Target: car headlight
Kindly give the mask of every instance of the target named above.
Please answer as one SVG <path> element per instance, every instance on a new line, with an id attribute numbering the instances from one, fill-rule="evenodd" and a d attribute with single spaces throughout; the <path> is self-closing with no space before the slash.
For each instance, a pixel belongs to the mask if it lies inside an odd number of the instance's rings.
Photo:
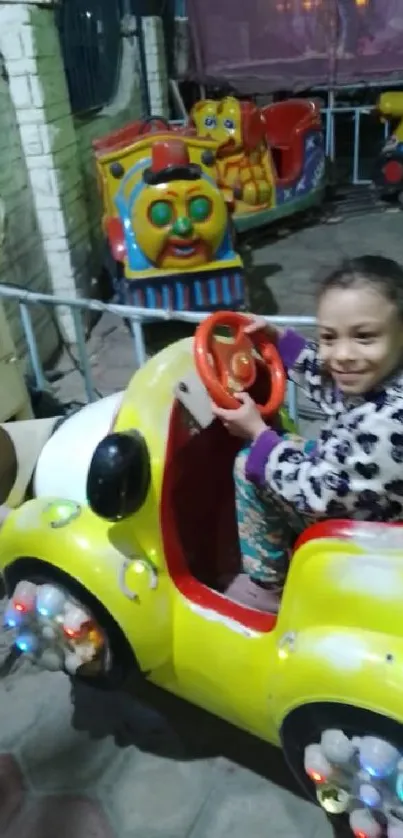
<path id="1" fill-rule="evenodd" d="M 78 517 L 81 512 L 81 505 L 75 502 L 61 499 L 61 500 L 52 501 L 43 511 L 43 518 L 44 522 L 53 528 L 60 528 L 66 526 Z"/>
<path id="2" fill-rule="evenodd" d="M 139 432 L 133 430 L 126 432 L 116 432 L 108 435 L 99 443 L 93 455 L 87 478 L 87 497 L 88 503 L 93 512 L 100 517 L 110 521 L 120 521 L 139 510 L 144 502 L 148 492 L 151 477 L 149 453 L 145 440 Z"/>

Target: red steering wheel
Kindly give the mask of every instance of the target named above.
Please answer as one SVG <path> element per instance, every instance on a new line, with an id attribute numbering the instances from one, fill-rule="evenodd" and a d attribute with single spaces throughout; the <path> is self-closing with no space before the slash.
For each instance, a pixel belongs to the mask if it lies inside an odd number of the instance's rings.
<path id="1" fill-rule="evenodd" d="M 236 312 L 226 311 L 214 313 L 201 322 L 196 331 L 194 342 L 194 354 L 197 371 L 213 401 L 220 407 L 228 409 L 237 409 L 240 405 L 234 394 L 248 390 L 255 382 L 257 373 L 255 349 L 261 357 L 271 382 L 269 398 L 265 404 L 257 406 L 263 417 L 268 417 L 277 412 L 285 398 L 286 376 L 279 353 L 263 330 L 250 335 L 244 333 L 245 328 L 252 320 L 247 316 Z M 227 327 L 233 330 L 234 336 L 232 343 L 218 340 L 214 337 L 214 331 L 219 327 Z"/>

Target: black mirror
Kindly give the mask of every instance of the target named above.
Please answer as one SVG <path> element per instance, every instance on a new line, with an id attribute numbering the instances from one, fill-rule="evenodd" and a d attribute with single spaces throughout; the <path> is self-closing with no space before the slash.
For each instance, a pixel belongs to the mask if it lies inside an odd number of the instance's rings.
<path id="1" fill-rule="evenodd" d="M 134 430 L 127 432 L 116 432 L 108 435 L 99 443 L 93 455 L 88 474 L 87 483 L 87 500 L 92 511 L 100 517 L 110 521 L 120 521 L 139 510 L 144 502 L 148 492 L 151 477 L 149 452 L 146 443 L 141 434 Z"/>

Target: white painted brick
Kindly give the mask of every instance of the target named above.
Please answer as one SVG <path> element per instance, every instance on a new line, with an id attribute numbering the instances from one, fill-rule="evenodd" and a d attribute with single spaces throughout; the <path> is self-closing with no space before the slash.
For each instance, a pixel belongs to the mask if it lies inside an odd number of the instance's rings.
<path id="1" fill-rule="evenodd" d="M 41 108 L 45 107 L 45 99 L 42 81 L 40 79 L 38 76 L 31 76 L 29 79 L 29 83 L 30 87 L 32 103 L 34 107 Z"/>
<path id="2" fill-rule="evenodd" d="M 53 237 L 45 240 L 44 245 L 46 253 L 59 253 L 68 252 L 70 247 L 69 242 L 66 236 L 60 237 Z"/>
<path id="3" fill-rule="evenodd" d="M 44 109 L 40 108 L 34 108 L 32 105 L 25 110 L 17 111 L 17 120 L 19 125 L 32 124 L 40 125 L 46 122 L 46 117 Z"/>
<path id="4" fill-rule="evenodd" d="M 24 55 L 22 42 L 17 28 L 12 28 L 7 32 L 6 36 L 1 34 L 0 35 L 1 52 L 6 61 L 22 59 Z"/>
<path id="5" fill-rule="evenodd" d="M 149 89 L 150 95 L 152 99 L 156 98 L 160 98 L 162 95 L 162 86 L 160 82 L 161 81 L 151 81 L 149 84 Z"/>
<path id="6" fill-rule="evenodd" d="M 28 77 L 20 76 L 16 77 L 10 77 L 9 82 L 10 92 L 15 108 L 18 110 L 26 108 L 30 109 L 35 106 L 32 99 L 31 89 Z"/>
<path id="7" fill-rule="evenodd" d="M 35 168 L 30 171 L 30 176 L 31 184 L 33 188 L 35 196 L 42 196 L 42 198 L 48 197 L 59 199 L 59 190 L 55 170 L 50 168 Z M 55 208 L 59 208 L 57 204 Z"/>
<path id="8" fill-rule="evenodd" d="M 70 253 L 65 251 L 66 252 L 47 252 L 46 256 L 49 267 L 54 276 L 58 275 L 61 282 L 67 280 L 70 284 L 73 276 L 73 270 Z"/>
<path id="9" fill-rule="evenodd" d="M 48 154 L 43 154 L 39 155 L 31 155 L 27 160 L 27 165 L 29 170 L 38 169 L 45 169 L 52 170 L 54 167 L 54 161 L 52 155 Z"/>
<path id="10" fill-rule="evenodd" d="M 49 210 L 43 209 L 39 215 L 38 213 L 38 221 L 43 234 L 46 237 L 53 237 L 51 236 L 61 237 L 65 236 L 66 228 L 62 211 Z"/>
<path id="11" fill-rule="evenodd" d="M 34 155 L 35 156 L 42 155 L 45 151 L 40 130 L 40 126 L 33 124 L 22 124 L 20 127 L 20 134 L 25 153 L 28 156 Z"/>
<path id="12" fill-rule="evenodd" d="M 7 65 L 7 69 L 10 76 L 29 76 L 34 74 L 37 72 L 35 59 L 30 58 L 23 57 L 15 59 L 12 58 L 8 60 Z"/>
<path id="13" fill-rule="evenodd" d="M 149 76 L 157 71 L 158 62 L 157 53 L 148 53 L 147 56 L 147 68 Z"/>
<path id="14" fill-rule="evenodd" d="M 15 2 L 9 5 L 3 3 L 0 9 L 0 31 L 2 34 L 1 39 L 7 37 L 7 33 L 10 31 L 11 27 L 22 26 L 30 21 L 29 11 L 26 3 Z"/>
<path id="15" fill-rule="evenodd" d="M 35 204 L 39 213 L 43 210 L 59 210 L 61 205 L 59 196 L 54 197 L 44 194 L 37 192 L 35 195 Z"/>
<path id="16" fill-rule="evenodd" d="M 32 26 L 23 25 L 20 30 L 19 35 L 23 53 L 27 58 L 32 58 L 36 57 L 36 47 L 34 35 L 34 30 Z"/>

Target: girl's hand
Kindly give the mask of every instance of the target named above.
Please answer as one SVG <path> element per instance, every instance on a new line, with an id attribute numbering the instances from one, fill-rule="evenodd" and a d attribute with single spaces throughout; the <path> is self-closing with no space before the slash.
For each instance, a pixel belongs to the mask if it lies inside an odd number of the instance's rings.
<path id="1" fill-rule="evenodd" d="M 264 317 L 257 315 L 249 315 L 247 316 L 253 320 L 245 327 L 244 332 L 251 335 L 259 331 L 265 331 L 272 343 L 277 344 L 278 340 L 282 333 L 282 330 L 274 325 L 267 322 Z"/>
<path id="2" fill-rule="evenodd" d="M 267 430 L 267 427 L 263 420 L 255 403 L 247 393 L 237 393 L 236 397 L 241 403 L 239 408 L 233 410 L 225 409 L 219 407 L 213 403 L 212 408 L 214 415 L 221 420 L 224 426 L 230 434 L 247 440 L 254 441 L 258 438 L 263 431 Z"/>

